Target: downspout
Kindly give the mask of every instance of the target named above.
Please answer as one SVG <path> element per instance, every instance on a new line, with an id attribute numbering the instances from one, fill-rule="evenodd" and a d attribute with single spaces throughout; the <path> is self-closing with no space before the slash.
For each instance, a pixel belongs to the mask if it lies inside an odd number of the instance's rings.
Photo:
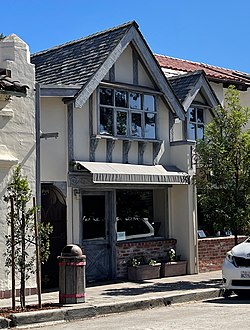
<path id="1" fill-rule="evenodd" d="M 41 207 L 41 186 L 40 167 L 40 84 L 36 82 L 35 87 L 35 119 L 36 139 L 36 204 Z M 40 220 L 40 217 L 38 217 L 38 220 Z"/>

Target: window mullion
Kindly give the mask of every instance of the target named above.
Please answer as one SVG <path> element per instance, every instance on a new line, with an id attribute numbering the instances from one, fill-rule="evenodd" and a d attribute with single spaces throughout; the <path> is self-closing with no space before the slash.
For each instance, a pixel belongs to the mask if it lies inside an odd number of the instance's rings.
<path id="1" fill-rule="evenodd" d="M 114 127 L 113 128 L 114 136 L 117 136 L 117 110 L 115 106 L 113 109 L 113 123 Z"/>
<path id="2" fill-rule="evenodd" d="M 143 111 L 142 112 L 141 121 L 142 135 L 143 139 L 145 136 L 145 113 L 147 112 Z"/>

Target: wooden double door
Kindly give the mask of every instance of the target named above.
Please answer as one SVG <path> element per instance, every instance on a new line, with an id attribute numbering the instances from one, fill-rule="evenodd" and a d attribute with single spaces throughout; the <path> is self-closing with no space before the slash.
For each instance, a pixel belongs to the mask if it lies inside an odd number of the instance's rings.
<path id="1" fill-rule="evenodd" d="M 82 226 L 83 248 L 87 258 L 86 269 L 86 278 L 88 282 L 112 279 L 115 277 L 115 265 L 116 261 L 115 248 L 116 239 L 115 238 L 114 200 L 114 192 L 83 192 L 82 197 Z"/>

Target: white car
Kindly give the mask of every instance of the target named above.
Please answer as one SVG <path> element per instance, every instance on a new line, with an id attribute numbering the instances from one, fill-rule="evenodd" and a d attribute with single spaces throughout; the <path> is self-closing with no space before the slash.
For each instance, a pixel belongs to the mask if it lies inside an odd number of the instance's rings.
<path id="1" fill-rule="evenodd" d="M 224 293 L 225 296 L 229 296 L 233 292 L 239 296 L 250 296 L 250 237 L 243 242 L 235 246 L 228 252 L 227 251 L 226 257 L 223 264 L 222 270 L 222 274 L 225 292 Z"/>

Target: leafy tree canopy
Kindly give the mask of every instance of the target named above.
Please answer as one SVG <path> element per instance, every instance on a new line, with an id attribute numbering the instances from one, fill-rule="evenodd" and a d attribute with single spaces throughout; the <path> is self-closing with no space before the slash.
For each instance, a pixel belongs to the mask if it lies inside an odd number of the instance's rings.
<path id="1" fill-rule="evenodd" d="M 212 121 L 207 126 L 205 130 L 204 140 L 197 141 L 197 150 L 198 160 L 196 180 L 198 191 L 198 199 L 206 221 L 211 223 L 219 228 L 226 228 L 232 230 L 235 236 L 235 241 L 237 245 L 237 236 L 239 232 L 247 234 L 246 230 L 249 226 L 250 214 L 250 131 L 247 127 L 250 121 L 250 109 L 240 105 L 239 94 L 235 88 L 231 86 L 227 89 L 224 107 L 219 106 L 216 110 L 216 115 Z"/>

